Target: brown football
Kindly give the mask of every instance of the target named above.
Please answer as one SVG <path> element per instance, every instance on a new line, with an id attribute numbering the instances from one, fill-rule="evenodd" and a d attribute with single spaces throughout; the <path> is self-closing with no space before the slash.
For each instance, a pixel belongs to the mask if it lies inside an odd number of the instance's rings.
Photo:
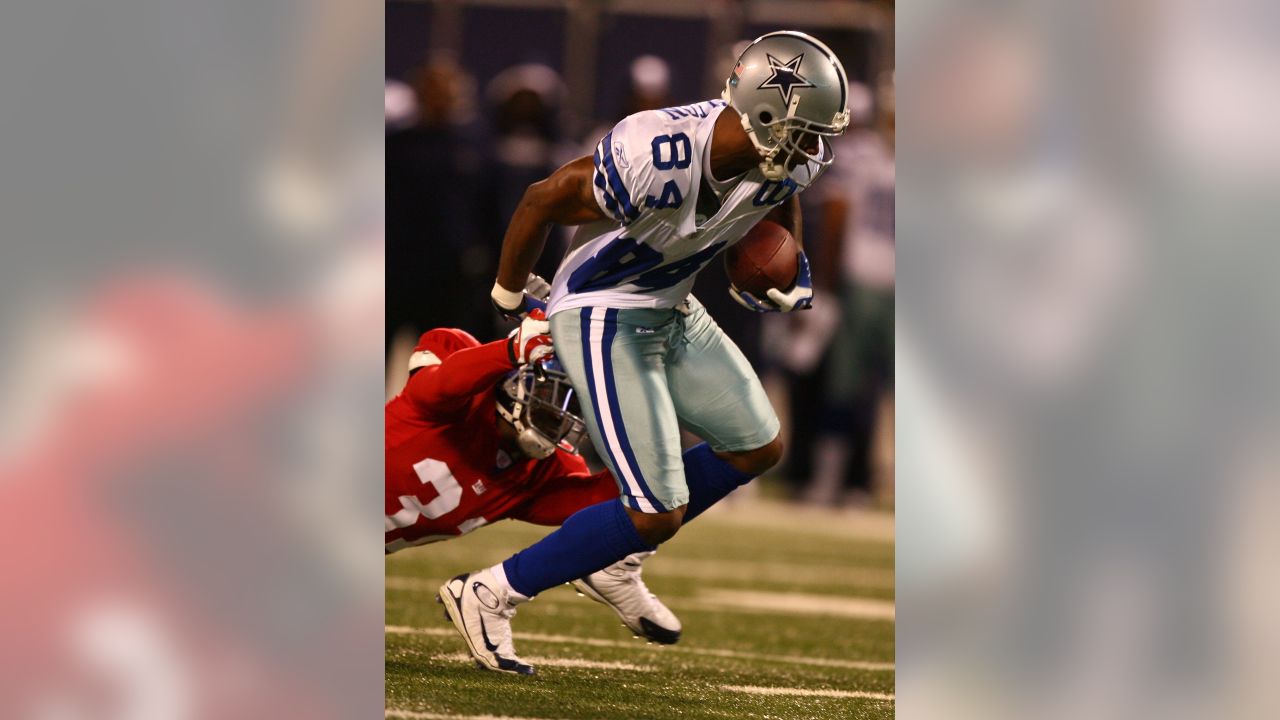
<path id="1" fill-rule="evenodd" d="M 765 220 L 752 227 L 743 238 L 724 253 L 725 272 L 735 287 L 748 292 L 762 300 L 767 299 L 766 291 L 771 288 L 777 288 L 786 292 L 795 283 L 798 273 L 798 257 L 800 248 L 788 230 L 776 223 Z"/>

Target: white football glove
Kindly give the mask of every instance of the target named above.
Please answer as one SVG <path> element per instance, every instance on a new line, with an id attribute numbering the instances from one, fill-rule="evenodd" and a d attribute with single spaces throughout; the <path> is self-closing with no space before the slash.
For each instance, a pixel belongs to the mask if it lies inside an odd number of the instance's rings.
<path id="1" fill-rule="evenodd" d="M 553 353 L 552 340 L 549 330 L 549 323 L 541 309 L 534 308 L 508 336 L 508 349 L 509 357 L 513 365 L 520 365 L 535 362 Z"/>
<path id="2" fill-rule="evenodd" d="M 755 312 L 787 312 L 812 308 L 814 294 L 809 262 L 802 250 L 798 257 L 798 270 L 796 283 L 789 292 L 784 292 L 775 287 L 766 291 L 767 300 L 761 300 L 749 292 L 740 290 L 731 284 L 730 289 L 730 296 L 742 306 Z"/>

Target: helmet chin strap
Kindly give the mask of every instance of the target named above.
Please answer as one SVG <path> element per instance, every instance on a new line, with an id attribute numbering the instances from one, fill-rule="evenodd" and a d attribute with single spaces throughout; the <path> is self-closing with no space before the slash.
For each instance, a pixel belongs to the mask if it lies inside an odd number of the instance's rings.
<path id="1" fill-rule="evenodd" d="M 517 437 L 517 441 L 522 451 L 528 456 L 534 459 L 544 459 L 555 453 L 556 445 L 551 443 L 532 428 L 527 427 L 520 431 Z"/>
<path id="2" fill-rule="evenodd" d="M 764 159 L 757 165 L 763 174 L 768 180 L 779 181 L 788 176 L 785 169 L 773 162 L 773 158 L 781 148 L 777 146 L 770 148 L 761 143 L 754 130 L 747 114 L 739 111 L 732 103 L 730 82 L 727 82 L 721 96 L 728 106 L 739 114 L 740 124 L 757 152 Z"/>
<path id="3" fill-rule="evenodd" d="M 765 146 L 759 139 L 751 124 L 750 119 L 745 113 L 740 113 L 740 123 L 754 147 L 762 159 L 758 166 L 763 176 L 768 180 L 777 182 L 789 178 L 790 174 L 785 165 L 777 163 L 774 159 L 783 147 L 780 141 L 772 147 Z M 787 114 L 780 125 L 784 133 L 788 121 L 794 117 L 800 99 L 797 94 L 789 104 Z M 730 89 L 727 83 L 722 95 L 723 99 L 728 103 L 730 96 Z"/>

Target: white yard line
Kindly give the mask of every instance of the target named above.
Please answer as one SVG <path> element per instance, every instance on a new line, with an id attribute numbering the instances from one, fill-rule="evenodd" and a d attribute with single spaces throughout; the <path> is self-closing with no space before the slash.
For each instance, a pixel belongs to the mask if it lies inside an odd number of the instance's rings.
<path id="1" fill-rule="evenodd" d="M 885 600 L 817 594 L 770 592 L 715 588 L 701 589 L 693 598 L 664 598 L 664 602 L 673 609 L 737 611 L 747 613 L 768 613 L 835 616 L 867 620 L 894 621 L 897 615 L 893 600 Z M 388 576 L 385 580 L 386 587 L 393 590 L 432 591 L 438 589 L 436 583 L 406 576 Z M 574 597 L 563 593 L 540 595 L 544 605 L 581 602 Z"/>
<path id="2" fill-rule="evenodd" d="M 894 621 L 896 616 L 895 603 L 891 601 L 825 595 L 734 590 L 709 589 L 700 591 L 693 600 L 680 600 L 667 603 L 674 608 L 693 606 L 697 607 L 727 609 L 751 612 L 838 616 L 861 619 Z"/>
<path id="3" fill-rule="evenodd" d="M 421 712 L 388 708 L 385 712 L 385 718 L 390 718 L 408 720 L 542 720 L 544 719 L 507 716 L 450 714 L 442 713 Z"/>
<path id="4" fill-rule="evenodd" d="M 651 645 L 635 640 L 629 642 L 570 636 L 515 632 L 512 637 L 519 640 L 560 644 L 574 644 L 590 646 L 654 651 L 772 662 L 873 671 L 893 671 L 896 665 L 891 662 L 879 662 L 761 654 L 725 650 L 672 646 Z M 401 634 L 437 636 L 456 636 L 456 630 L 441 628 L 420 628 L 401 626 L 384 626 L 387 634 Z"/>
<path id="5" fill-rule="evenodd" d="M 767 581 L 889 589 L 894 587 L 895 578 L 894 569 L 824 564 L 805 565 L 782 562 L 718 560 L 703 560 L 687 558 L 666 557 L 661 552 L 646 565 L 646 576 L 662 577 L 671 576 L 709 581 L 714 580 Z"/>
<path id="6" fill-rule="evenodd" d="M 879 589 L 891 589 L 895 587 L 894 570 L 859 566 L 849 567 L 834 565 L 796 565 L 780 562 L 702 560 L 664 557 L 660 555 L 652 561 L 653 570 L 646 570 L 646 577 L 672 577 L 694 579 L 704 581 L 752 581 L 762 579 L 766 581 Z M 387 589 L 434 592 L 442 582 L 403 575 L 386 575 L 385 584 Z"/>
<path id="7" fill-rule="evenodd" d="M 586 669 L 611 670 L 620 670 L 646 672 L 651 671 L 655 668 L 623 662 L 599 661 L 571 658 L 556 658 L 539 656 L 521 655 L 522 660 L 535 667 L 544 666 Z M 462 662 L 472 662 L 471 656 L 465 653 L 442 653 L 431 655 L 432 659 Z"/>
<path id="8" fill-rule="evenodd" d="M 838 538 L 892 543 L 895 539 L 895 516 L 892 512 L 861 509 L 836 510 L 767 499 L 746 497 L 738 499 L 731 497 L 729 501 L 718 503 L 707 510 L 702 517 L 718 524 L 746 526 L 756 531 L 768 528 L 812 534 L 822 534 Z"/>
<path id="9" fill-rule="evenodd" d="M 443 583 L 439 581 L 433 581 L 407 576 L 389 575 L 384 577 L 384 585 L 386 589 L 397 590 L 406 590 L 437 591 Z"/>
<path id="10" fill-rule="evenodd" d="M 855 698 L 885 701 L 894 701 L 896 695 L 859 691 L 852 691 L 817 689 L 751 686 L 720 685 L 720 689 L 724 690 L 758 695 L 845 698 Z"/>

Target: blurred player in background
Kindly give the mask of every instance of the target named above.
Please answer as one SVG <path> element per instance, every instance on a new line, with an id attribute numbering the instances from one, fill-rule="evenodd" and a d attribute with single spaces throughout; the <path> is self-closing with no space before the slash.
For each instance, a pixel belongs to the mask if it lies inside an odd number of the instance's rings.
<path id="1" fill-rule="evenodd" d="M 863 95 L 865 112 L 855 128 L 834 142 L 841 159 L 833 168 L 822 202 L 823 237 L 833 263 L 818 270 L 818 286 L 836 288 L 840 297 L 839 321 L 832 339 L 823 395 L 826 405 L 814 449 L 813 477 L 804 491 L 803 500 L 820 504 L 869 503 L 876 475 L 874 440 L 881 429 L 892 426 L 891 413 L 882 412 L 882 400 L 892 392 L 894 377 L 895 263 L 895 203 L 894 110 L 891 80 L 876 92 L 876 116 L 872 120 L 870 90 L 855 83 L 850 96 Z"/>
<path id="2" fill-rule="evenodd" d="M 386 404 L 386 552 L 456 537 L 494 521 L 510 518 L 543 525 L 558 525 L 579 510 L 617 496 L 616 485 L 607 469 L 592 475 L 575 448 L 586 432 L 571 385 L 552 357 L 548 324 L 538 311 L 526 318 L 510 337 L 483 345 L 463 330 L 438 328 L 423 334 L 409 362 L 411 375 L 403 391 Z M 636 551 L 601 571 L 571 579 L 577 590 L 612 608 L 632 631 L 660 643 L 676 643 L 682 627 L 676 617 L 648 591 L 640 577 L 641 562 L 652 553 Z M 515 655 L 508 646 L 495 650 L 504 657 Z"/>
<path id="3" fill-rule="evenodd" d="M 619 482 L 623 496 L 590 506 L 567 518 L 559 530 L 494 567 L 458 576 L 439 589 L 447 611 L 481 667 L 529 674 L 533 669 L 514 656 L 509 623 L 517 605 L 548 588 L 602 569 L 633 553 L 649 551 L 720 499 L 777 463 L 782 451 L 778 420 L 759 381 L 740 351 L 689 293 L 698 270 L 765 217 L 775 220 L 800 240 L 797 193 L 811 185 L 834 159 L 828 139 L 847 126 L 847 77 L 841 63 L 824 44 L 802 33 L 783 31 L 761 36 L 742 53 L 720 99 L 628 116 L 603 137 L 593 157 L 579 158 L 529 187 L 508 228 L 492 300 L 510 316 L 526 316 L 535 306 L 523 287 L 553 224 L 581 226 L 555 277 L 548 310 L 558 356 L 578 392 L 594 445 Z M 808 262 L 801 251 L 796 281 L 790 288 L 771 288 L 763 299 L 730 287 L 737 302 L 757 312 L 806 309 L 813 299 Z M 707 440 L 681 454 L 680 433 L 682 425 Z"/>

